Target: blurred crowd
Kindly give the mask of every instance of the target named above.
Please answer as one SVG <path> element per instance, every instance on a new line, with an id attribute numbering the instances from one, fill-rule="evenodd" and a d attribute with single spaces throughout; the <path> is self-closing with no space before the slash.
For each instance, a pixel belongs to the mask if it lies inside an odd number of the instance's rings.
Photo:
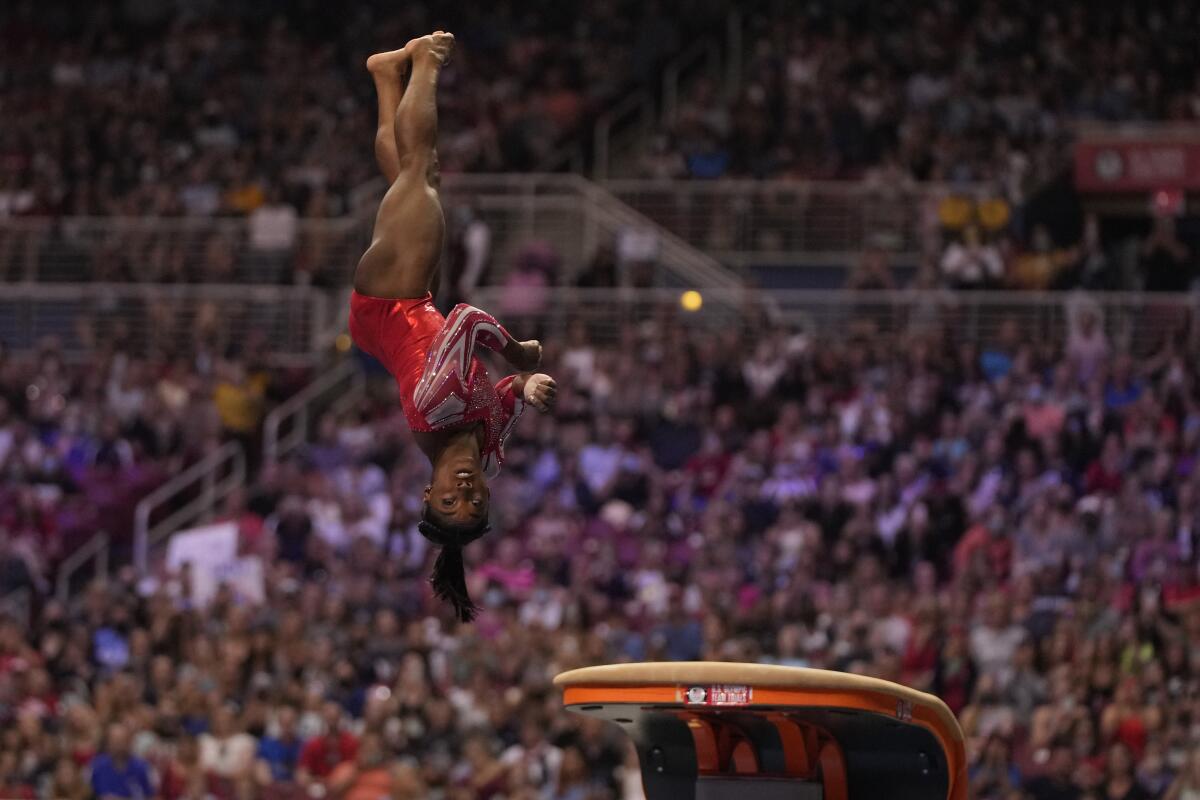
<path id="1" fill-rule="evenodd" d="M 228 440 L 240 440 L 249 454 L 258 452 L 261 420 L 279 394 L 288 392 L 300 376 L 266 367 L 253 336 L 245 342 L 245 348 L 214 352 L 201 347 L 184 355 L 161 350 L 146 354 L 115 337 L 95 344 L 86 363 L 68 359 L 57 341 L 50 338 L 29 354 L 12 354 L 0 343 L 0 597 L 22 590 L 46 591 L 60 561 L 100 531 L 109 533 L 118 547 L 114 557 L 127 558 L 136 502 L 172 476 Z"/>
<path id="2" fill-rule="evenodd" d="M 322 217 L 341 213 L 350 202 L 350 191 L 376 174 L 371 153 L 377 108 L 364 61 L 370 53 L 402 47 L 409 39 L 437 28 L 455 31 L 461 45 L 441 81 L 439 157 L 443 171 L 529 170 L 545 163 L 582 122 L 633 83 L 646 79 L 692 28 L 709 23 L 720 4 L 694 0 L 677 16 L 658 4 L 608 0 L 572 10 L 552 2 L 457 3 L 451 9 L 418 4 L 356 3 L 352 12 L 321 3 L 196 4 L 162 0 L 83 6 L 69 2 L 20 0 L 0 11 L 0 109 L 8 122 L 0 133 L 0 215 L 246 215 L 281 204 L 304 216 Z"/>
<path id="3" fill-rule="evenodd" d="M 499 286 L 496 312 L 517 333 L 542 336 L 561 397 L 554 416 L 522 420 L 492 494 L 493 533 L 466 551 L 480 620 L 459 627 L 426 586 L 430 550 L 415 528 L 429 468 L 412 442 L 389 380 L 364 359 L 372 391 L 344 414 L 323 416 L 299 454 L 262 467 L 220 510 L 263 571 L 261 602 L 226 587 L 200 600 L 191 570 L 120 571 L 60 604 L 50 591 L 57 563 L 98 530 L 111 532 L 125 564 L 135 502 L 185 466 L 232 438 L 256 458 L 264 412 L 304 376 L 266 367 L 267 342 L 306 341 L 311 323 L 300 305 L 93 299 L 62 334 L 17 357 L 0 346 L 0 796 L 17 798 L 639 800 L 637 763 L 617 730 L 563 713 L 550 678 L 568 667 L 625 660 L 735 660 L 848 670 L 901 682 L 942 696 L 967 731 L 972 796 L 984 800 L 1200 800 L 1200 322 L 1178 305 L 1148 306 L 1145 321 L 1164 334 L 1153 348 L 1133 351 L 1094 305 L 1075 308 L 1059 336 L 1042 336 L 1010 319 L 967 341 L 940 308 L 917 308 L 905 332 L 857 321 L 835 340 L 776 327 L 759 307 L 719 330 L 647 301 L 636 325 L 580 308 L 565 331 L 537 330 L 565 264 L 549 244 L 501 248 L 477 208 L 451 208 L 446 290 L 456 301 L 489 283 Z M 192 281 L 339 284 L 363 231 L 333 219 L 355 206 L 354 189 L 373 175 L 374 100 L 362 60 L 441 24 L 464 44 L 444 75 L 439 156 L 446 171 L 537 169 L 624 88 L 644 80 L 721 9 L 721 3 L 460 3 L 446 20 L 418 5 L 287 3 L 222 4 L 140 0 L 113 5 L 19 0 L 0 13 L 0 216 L 177 216 L 171 225 L 12 227 L 0 236 L 0 279 Z M 924 255 L 914 286 L 1187 290 L 1196 276 L 1196 239 L 1165 212 L 1119 242 L 1091 215 L 1050 225 L 1029 199 L 1060 168 L 1075 121 L 1200 119 L 1195 7 L 1181 1 L 1048 8 L 1024 2 L 910 8 L 896 2 L 748 8 L 747 65 L 732 103 L 702 79 L 682 101 L 672 128 L 649 141 L 640 166 L 647 176 L 864 178 L 884 212 L 903 207 L 916 180 L 987 183 L 995 195 L 940 202 L 909 236 Z M 659 239 L 631 228 L 602 246 L 574 281 L 581 287 L 652 286 Z M 856 290 L 893 288 L 897 281 L 883 242 L 869 244 L 848 282 Z M 795 230 L 795 208 L 768 196 L 781 231 Z M 494 251 L 514 262 L 500 281 L 488 272 Z M 810 249 L 830 226 L 815 213 Z"/>
<path id="4" fill-rule="evenodd" d="M 717 0 L 588 3 L 583 15 L 559 3 L 458 3 L 451 9 L 359 3 L 351 15 L 315 2 L 301 12 L 287 4 L 200 5 L 164 0 L 87 7 L 23 0 L 0 12 L 0 112 L 13 122 L 0 131 L 0 220 L 16 217 L 0 228 L 0 280 L 276 283 L 337 287 L 364 245 L 370 206 L 378 197 L 371 147 L 377 112 L 364 58 L 436 26 L 454 29 L 461 43 L 441 82 L 439 158 L 444 172 L 521 171 L 562 168 L 564 146 L 587 149 L 593 119 L 635 84 L 658 88 L 663 64 L 695 40 L 723 31 L 729 6 Z M 1200 117 L 1200 64 L 1188 33 L 1200 25 L 1195 5 L 1176 0 L 1093 8 L 1083 3 L 939 3 L 914 12 L 902 2 L 786 4 L 767 0 L 742 7 L 741 77 L 732 87 L 689 73 L 669 126 L 645 138 L 632 169 L 645 177 L 853 179 L 863 191 L 806 190 L 727 197 L 649 198 L 639 209 L 704 250 L 847 251 L 881 240 L 881 248 L 922 253 L 926 284 L 961 288 L 1189 290 L 1200 273 L 1200 226 L 1180 208 L 1134 219 L 1086 215 L 1067 169 L 1076 124 L 1091 121 L 1193 122 Z M 921 189 L 925 182 L 947 183 L 963 193 L 935 197 Z M 120 227 L 85 217 L 124 216 Z"/>
<path id="5" fill-rule="evenodd" d="M 356 3 L 353 13 L 322 3 L 202 4 L 155 0 L 121 4 L 20 1 L 0 10 L 0 114 L 8 121 L 0 132 L 0 221 L 17 217 L 0 231 L 0 280 L 336 284 L 363 246 L 364 228 L 345 216 L 378 199 L 373 149 L 377 102 L 364 62 L 369 53 L 401 47 L 410 38 L 438 27 L 455 31 L 460 44 L 442 77 L 439 101 L 439 160 L 443 173 L 559 169 L 563 145 L 577 141 L 591 119 L 631 86 L 649 80 L 689 33 L 723 19 L 722 3 L 710 0 L 670 4 L 607 0 L 576 9 L 553 2 L 471 2 L 436 8 L 423 4 Z M 98 215 L 127 218 L 120 228 L 84 219 Z M 128 217 L 155 216 L 153 224 L 137 224 Z M 51 223 L 60 216 L 76 218 L 66 227 Z"/>
<path id="6" fill-rule="evenodd" d="M 733 90 L 713 80 L 696 80 L 667 125 L 644 141 L 635 169 L 646 178 L 858 180 L 861 191 L 846 195 L 813 186 L 791 198 L 747 193 L 731 204 L 717 192 L 711 209 L 700 211 L 709 194 L 688 195 L 681 220 L 660 220 L 702 246 L 717 249 L 797 250 L 848 249 L 839 238 L 861 218 L 869 229 L 902 241 L 889 245 L 923 253 L 929 285 L 977 288 L 1187 291 L 1200 275 L 1200 233 L 1194 213 L 1176 230 L 1174 214 L 1157 208 L 1156 220 L 1088 217 L 1072 181 L 1072 147 L 1080 124 L 1148 121 L 1195 125 L 1200 114 L 1200 57 L 1189 37 L 1200 24 L 1198 7 L 1183 0 L 1158 0 L 1133 6 L 1022 2 L 934 3 L 915 10 L 904 2 L 791 4 L 771 1 L 748 8 L 744 67 Z M 961 194 L 932 200 L 919 190 L 926 181 L 957 187 Z M 922 201 L 935 224 L 912 231 L 911 205 Z M 645 209 L 658 219 L 656 200 Z"/>
<path id="7" fill-rule="evenodd" d="M 934 327 L 896 336 L 861 322 L 837 340 L 812 339 L 746 314 L 744 328 L 691 329 L 665 307 L 602 338 L 605 319 L 581 310 L 567 334 L 546 339 L 548 366 L 562 388 L 554 416 L 523 419 L 509 444 L 506 471 L 493 483 L 493 533 L 467 550 L 472 593 L 485 609 L 474 626 L 456 626 L 424 582 L 430 553 L 415 528 L 428 466 L 412 444 L 387 377 L 343 417 L 324 416 L 311 443 L 230 499 L 223 516 L 240 528 L 240 548 L 265 563 L 264 602 L 247 604 L 227 586 L 206 607 L 193 602 L 187 571 L 98 582 L 67 606 L 45 601 L 26 631 L 11 621 L 0 630 L 0 780 L 5 796 L 313 797 L 594 800 L 640 798 L 638 775 L 618 731 L 563 714 L 549 680 L 562 668 L 624 660 L 685 659 L 735 660 L 840 669 L 895 680 L 940 695 L 960 718 L 967 735 L 973 797 L 982 799 L 1193 798 L 1200 789 L 1200 374 L 1200 330 L 1189 317 L 1173 317 L 1159 347 L 1125 353 L 1094 312 L 1079 312 L 1063 336 L 1035 338 L 1010 320 L 976 343 Z"/>
<path id="8" fill-rule="evenodd" d="M 852 4 L 767 2 L 750 8 L 743 78 L 729 97 L 714 83 L 701 81 L 681 105 L 672 126 L 647 143 L 642 172 L 652 176 L 845 178 L 865 176 L 898 185 L 915 180 L 993 182 L 1003 185 L 1010 200 L 1018 204 L 1029 185 L 1057 172 L 1074 124 L 1080 121 L 1200 120 L 1200 62 L 1190 35 L 1200 23 L 1196 6 L 1183 0 L 1097 6 L 1079 2 L 1049 5 L 1032 2 L 935 3 L 921 8 L 892 0 Z"/>

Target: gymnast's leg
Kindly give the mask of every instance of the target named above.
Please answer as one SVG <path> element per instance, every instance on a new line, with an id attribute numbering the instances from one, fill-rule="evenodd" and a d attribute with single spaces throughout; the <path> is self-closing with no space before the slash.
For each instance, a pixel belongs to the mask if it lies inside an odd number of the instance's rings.
<path id="1" fill-rule="evenodd" d="M 455 40 L 451 34 L 439 32 L 412 41 L 401 51 L 379 54 L 368 60 L 379 95 L 380 120 L 376 138 L 376 156 L 382 171 L 391 183 L 377 213 L 372 242 L 360 260 L 354 278 L 354 289 L 362 295 L 390 298 L 418 298 L 429 292 L 435 279 L 443 245 L 444 219 L 437 191 L 438 180 L 436 147 L 437 129 L 436 91 L 439 72 L 448 59 Z M 408 86 L 401 92 L 402 70 L 410 68 Z M 394 113 L 387 111 L 394 103 Z"/>

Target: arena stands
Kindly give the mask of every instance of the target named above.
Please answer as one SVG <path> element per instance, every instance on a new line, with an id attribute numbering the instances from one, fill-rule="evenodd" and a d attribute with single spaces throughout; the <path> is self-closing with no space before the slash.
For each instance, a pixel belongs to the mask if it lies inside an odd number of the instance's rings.
<path id="1" fill-rule="evenodd" d="M 673 127 L 649 142 L 645 174 L 657 177 L 787 176 L 796 178 L 864 177 L 895 184 L 913 180 L 997 182 L 1013 204 L 1020 204 L 1028 188 L 1060 170 L 1076 121 L 1200 120 L 1200 86 L 1195 79 L 1199 56 L 1189 37 L 1200 23 L 1195 5 L 1177 0 L 1161 0 L 1132 7 L 1070 3 L 1054 8 L 1031 2 L 952 4 L 915 10 L 903 2 L 793 4 L 777 2 L 748 6 L 747 58 L 735 96 L 726 99 L 712 82 L 697 82 L 679 109 Z"/>
<path id="2" fill-rule="evenodd" d="M 12 354 L 0 347 L 0 526 L 6 558 L 18 556 L 0 586 L 0 597 L 24 588 L 45 589 L 61 559 L 99 532 L 109 533 L 118 549 L 128 556 L 135 503 L 156 487 L 227 440 L 240 440 L 252 455 L 258 452 L 261 420 L 272 404 L 304 382 L 304 373 L 268 368 L 251 339 L 244 349 L 212 353 L 201 346 L 191 351 L 158 351 L 146 354 L 116 338 L 94 344 L 87 364 L 67 363 L 54 339 L 45 341 L 33 354 Z"/>
<path id="3" fill-rule="evenodd" d="M 356 3 L 353 13 L 325 4 L 262 3 L 179 8 L 168 1 L 82 8 L 71 2 L 19 2 L 0 12 L 4 47 L 0 49 L 0 108 L 8 121 L 0 135 L 0 215 L 246 215 L 284 201 L 306 218 L 343 214 L 350 191 L 376 174 L 374 166 L 353 143 L 373 142 L 376 105 L 364 62 L 370 53 L 402 47 L 417 31 L 433 29 L 432 13 L 424 5 L 375 2 Z M 725 5 L 701 0 L 670 6 L 621 0 L 576 8 L 541 0 L 534 3 L 464 2 L 438 11 L 437 23 L 454 29 L 462 46 L 445 78 L 446 101 L 440 110 L 442 169 L 448 172 L 526 170 L 543 166 L 592 117 L 632 85 L 647 80 L 687 35 L 724 21 Z"/>
<path id="4" fill-rule="evenodd" d="M 312 444 L 262 477 L 226 510 L 241 528 L 242 547 L 267 563 L 264 605 L 237 604 L 226 590 L 205 611 L 189 605 L 179 577 L 162 573 L 149 583 L 128 572 L 66 607 L 48 603 L 27 635 L 8 625 L 0 649 L 0 688 L 8 715 L 3 784 L 29 797 L 91 765 L 93 786 L 111 763 L 142 764 L 165 797 L 202 784 L 216 797 L 299 796 L 385 785 L 398 797 L 637 798 L 627 758 L 609 732 L 559 714 L 548 681 L 560 668 L 624 659 L 746 660 L 852 670 L 935 691 L 959 714 L 970 740 L 974 797 L 1162 797 L 1172 783 L 1187 788 L 1200 712 L 1195 668 L 1200 627 L 1197 357 L 1200 338 L 1192 320 L 1180 316 L 1175 335 L 1144 358 L 1110 357 L 1114 344 L 1087 322 L 1066 340 L 1028 340 L 1012 325 L 994 339 L 956 344 L 940 333 L 880 337 L 867 326 L 845 339 L 806 341 L 754 322 L 713 335 L 645 322 L 618 332 L 619 347 L 595 345 L 584 324 L 547 353 L 565 393 L 555 417 L 524 420 L 509 448 L 508 470 L 495 485 L 495 531 L 472 557 L 475 593 L 486 609 L 475 627 L 455 627 L 422 580 L 427 551 L 415 528 L 423 466 L 385 381 L 343 419 L 324 419 Z"/>
<path id="5" fill-rule="evenodd" d="M 1199 275 L 1200 232 L 1192 215 L 1149 225 L 1146 199 L 1102 197 L 1088 208 L 1077 187 L 1074 146 L 1088 124 L 1105 131 L 1124 123 L 1136 139 L 1193 141 L 1200 110 L 1199 61 L 1189 36 L 1200 24 L 1194 3 L 1163 0 L 1133 7 L 1019 2 L 952 3 L 915 9 L 905 2 L 839 3 L 764 3 L 744 5 L 747 35 L 737 83 L 697 80 L 656 134 L 644 138 L 632 172 L 659 182 L 692 178 L 714 185 L 696 189 L 647 187 L 636 206 L 727 261 L 787 268 L 756 273 L 764 286 L 794 286 L 827 280 L 820 271 L 795 267 L 837 265 L 839 276 L 853 257 L 814 257 L 810 251 L 839 251 L 841 219 L 864 216 L 923 284 L 984 288 L 1186 291 Z M 922 201 L 918 188 L 925 182 L 945 183 L 952 191 L 936 209 L 938 237 L 925 236 L 915 249 L 912 225 L 893 220 L 899 209 Z M 808 180 L 856 181 L 853 193 L 832 191 Z M 751 178 L 736 191 L 721 184 Z M 679 209 L 686 209 L 679 228 L 672 224 Z M 675 192 L 671 203 L 657 198 Z"/>
<path id="6" fill-rule="evenodd" d="M 491 173 L 556 166 L 559 145 L 588 143 L 594 117 L 632 86 L 661 86 L 660 63 L 699 33 L 726 24 L 723 2 L 460 2 L 446 20 L 421 4 L 77 2 L 19 0 L 0 9 L 0 756 L 0 798 L 643 800 L 636 762 L 616 730 L 563 713 L 550 679 L 562 669 L 614 661 L 704 658 L 818 667 L 875 675 L 939 694 L 965 727 L 973 797 L 986 800 L 1200 799 L 1200 310 L 1193 290 L 1200 240 L 1185 196 L 1085 204 L 1064 170 L 1071 135 L 1081 121 L 1195 122 L 1199 116 L 1195 5 L 1176 0 L 1129 4 L 744 2 L 735 95 L 711 74 L 686 81 L 674 119 L 642 143 L 637 182 Z M 437 23 L 454 28 L 462 45 L 446 74 L 440 146 L 449 231 L 443 300 L 474 300 L 522 336 L 540 336 L 562 393 L 554 415 L 521 420 L 492 493 L 493 532 L 466 552 L 479 621 L 459 626 L 427 587 L 431 552 L 415 529 L 429 466 L 412 442 L 391 382 L 343 333 L 345 281 L 370 232 L 374 98 L 362 61 Z M 131 566 L 136 503 L 184 469 L 233 441 L 249 456 L 248 477 L 205 522 L 232 534 L 234 556 L 258 570 L 206 585 L 155 547 L 143 572 Z M 56 568 L 100 532 L 112 536 L 111 570 L 87 563 L 55 592 Z M 328 375 L 367 376 L 331 405 L 296 391 Z M 268 408 L 299 400 L 286 448 L 262 429 Z M 1083 287 L 1093 296 L 1041 291 Z"/>

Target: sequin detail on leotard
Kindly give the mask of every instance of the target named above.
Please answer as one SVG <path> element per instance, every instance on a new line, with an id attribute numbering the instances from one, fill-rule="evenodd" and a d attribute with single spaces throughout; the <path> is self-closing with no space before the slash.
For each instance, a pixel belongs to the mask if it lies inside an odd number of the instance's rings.
<path id="1" fill-rule="evenodd" d="M 412 430 L 431 431 L 452 429 L 479 422 L 485 425 L 484 471 L 490 478 L 498 473 L 503 460 L 503 444 L 523 409 L 524 403 L 512 390 L 512 375 L 493 386 L 485 364 L 474 354 L 477 345 L 499 352 L 512 338 L 491 315 L 473 306 L 461 304 L 454 308 L 430 345 L 423 370 L 413 393 L 412 408 L 418 416 L 408 415 Z"/>

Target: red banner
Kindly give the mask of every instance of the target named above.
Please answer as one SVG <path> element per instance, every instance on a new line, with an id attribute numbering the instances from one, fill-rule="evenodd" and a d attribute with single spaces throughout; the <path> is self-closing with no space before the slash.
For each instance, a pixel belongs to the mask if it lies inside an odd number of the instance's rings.
<path id="1" fill-rule="evenodd" d="M 1081 141 L 1075 145 L 1075 181 L 1078 189 L 1091 192 L 1139 192 L 1166 189 L 1200 189 L 1200 141 L 1143 140 L 1129 139 L 1105 141 Z"/>

